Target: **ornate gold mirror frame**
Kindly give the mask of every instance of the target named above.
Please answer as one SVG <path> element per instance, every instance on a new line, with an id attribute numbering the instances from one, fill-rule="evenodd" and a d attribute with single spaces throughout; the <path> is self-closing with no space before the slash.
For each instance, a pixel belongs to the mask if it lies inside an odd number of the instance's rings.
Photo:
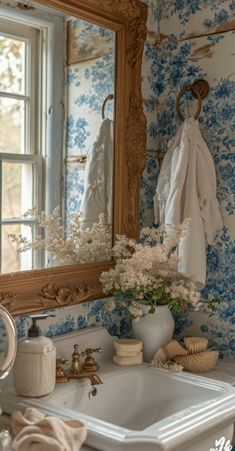
<path id="1" fill-rule="evenodd" d="M 141 175 L 145 166 L 146 144 L 146 120 L 143 113 L 141 89 L 141 71 L 143 48 L 146 36 L 147 6 L 137 0 L 37 0 L 35 3 L 56 9 L 66 13 L 108 28 L 116 32 L 116 78 L 115 109 L 115 157 L 114 180 L 114 204 L 113 235 L 123 233 L 131 237 L 137 237 L 139 233 L 139 196 Z M 102 297 L 102 289 L 99 279 L 101 273 L 111 267 L 112 262 L 67 266 L 14 273 L 0 276 L 0 301 L 13 316 L 45 309 L 75 304 Z"/>

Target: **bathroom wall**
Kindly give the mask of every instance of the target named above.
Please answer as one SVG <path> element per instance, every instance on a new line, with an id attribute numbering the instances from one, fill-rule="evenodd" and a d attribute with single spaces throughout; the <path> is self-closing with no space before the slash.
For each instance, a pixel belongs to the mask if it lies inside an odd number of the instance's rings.
<path id="1" fill-rule="evenodd" d="M 175 99 L 180 88 L 185 83 L 189 83 L 204 76 L 210 84 L 210 93 L 203 103 L 203 111 L 200 117 L 202 132 L 211 150 L 215 162 L 218 181 L 218 196 L 224 220 L 224 231 L 218 236 L 216 247 L 208 249 L 208 265 L 207 284 L 202 294 L 205 299 L 211 295 L 223 300 L 216 314 L 209 314 L 202 311 L 176 317 L 176 336 L 195 334 L 208 336 L 211 344 L 220 349 L 222 356 L 235 356 L 235 334 L 234 330 L 235 316 L 235 270 L 235 226 L 234 214 L 235 210 L 235 156 L 234 151 L 235 141 L 234 137 L 235 125 L 233 119 L 235 112 L 235 63 L 234 59 L 235 25 L 235 1 L 213 0 L 200 0 L 187 2 L 147 0 L 149 9 L 148 32 L 144 53 L 142 80 L 144 107 L 147 118 L 148 143 L 147 162 L 142 181 L 140 209 L 140 220 L 142 225 L 153 225 L 153 206 L 152 199 L 155 191 L 159 169 L 156 151 L 166 152 L 168 139 L 173 135 L 179 125 L 175 111 Z M 80 305 L 55 310 L 56 318 L 50 319 L 44 327 L 46 333 L 50 335 L 63 333 L 93 324 L 100 323 L 106 326 L 111 333 L 125 335 L 130 332 L 130 321 L 121 308 L 111 313 L 105 309 L 105 299 Z M 24 317 L 17 320 L 18 332 L 19 337 L 23 337 L 28 326 L 28 319 Z"/>
<path id="2" fill-rule="evenodd" d="M 207 282 L 202 294 L 202 298 L 215 297 L 222 301 L 216 313 L 212 315 L 202 311 L 179 317 L 176 323 L 176 336 L 189 335 L 204 335 L 209 337 L 210 344 L 220 349 L 222 356 L 235 356 L 235 195 L 235 125 L 234 121 L 235 109 L 235 2 L 216 0 L 212 2 L 205 0 L 182 2 L 164 0 L 156 2 L 152 1 L 148 4 L 153 13 L 151 17 L 156 19 L 149 23 L 149 38 L 145 50 L 145 63 L 147 70 L 147 75 L 144 80 L 144 90 L 148 97 L 145 101 L 145 106 L 148 122 L 149 147 L 159 150 L 164 154 L 167 149 L 167 144 L 179 125 L 175 110 L 175 99 L 182 85 L 190 83 L 199 78 L 206 78 L 211 88 L 209 94 L 203 102 L 203 110 L 199 120 L 203 136 L 209 147 L 214 160 L 217 174 L 218 198 L 224 222 L 224 228 L 217 238 L 215 247 L 209 247 L 207 259 Z M 156 184 L 156 164 L 154 160 L 148 159 L 148 167 L 143 183 L 143 192 L 141 212 L 142 225 L 151 225 L 153 220 L 152 197 Z M 194 104 L 189 99 L 188 108 L 193 112 Z"/>
<path id="3" fill-rule="evenodd" d="M 48 319 L 39 322 L 39 324 L 43 334 L 49 337 L 65 334 L 75 330 L 90 327 L 95 325 L 104 326 L 111 335 L 120 336 L 129 336 L 131 331 L 131 324 L 130 320 L 121 307 L 111 311 L 107 307 L 107 299 L 100 299 L 98 300 L 71 306 L 48 310 L 43 313 L 55 314 L 54 318 L 49 317 Z M 18 339 L 24 338 L 27 334 L 28 329 L 31 324 L 31 321 L 28 314 L 23 316 L 16 318 L 17 335 Z"/>

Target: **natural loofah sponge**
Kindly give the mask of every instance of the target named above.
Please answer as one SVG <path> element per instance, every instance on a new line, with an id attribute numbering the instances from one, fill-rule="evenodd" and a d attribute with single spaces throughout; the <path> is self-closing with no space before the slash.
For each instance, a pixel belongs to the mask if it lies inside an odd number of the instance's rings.
<path id="1" fill-rule="evenodd" d="M 188 355 L 189 351 L 179 344 L 176 340 L 172 340 L 166 345 L 162 346 L 162 349 L 165 354 L 166 354 L 167 358 L 171 360 L 176 356 Z"/>
<path id="2" fill-rule="evenodd" d="M 174 360 L 175 360 L 177 364 L 179 364 L 183 366 L 185 370 L 190 371 L 196 373 L 205 373 L 211 371 L 215 366 L 217 362 L 219 356 L 219 352 L 217 351 L 208 351 L 210 350 L 202 352 L 186 355 L 188 356 L 176 356 Z"/>
<path id="3" fill-rule="evenodd" d="M 208 342 L 208 339 L 203 337 L 188 337 L 184 338 L 185 345 L 191 355 L 192 354 L 199 352 L 204 351 L 207 349 Z"/>

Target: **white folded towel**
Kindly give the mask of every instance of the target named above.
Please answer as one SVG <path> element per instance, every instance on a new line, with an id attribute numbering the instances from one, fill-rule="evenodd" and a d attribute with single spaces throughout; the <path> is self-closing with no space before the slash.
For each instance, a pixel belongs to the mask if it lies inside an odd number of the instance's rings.
<path id="1" fill-rule="evenodd" d="M 13 431 L 15 435 L 12 445 L 12 451 L 78 451 L 85 440 L 87 435 L 86 427 L 85 424 L 77 420 L 69 420 L 65 422 L 55 417 L 45 417 L 45 415 L 33 408 L 28 408 L 24 415 L 19 411 L 15 411 L 12 413 L 11 422 Z"/>

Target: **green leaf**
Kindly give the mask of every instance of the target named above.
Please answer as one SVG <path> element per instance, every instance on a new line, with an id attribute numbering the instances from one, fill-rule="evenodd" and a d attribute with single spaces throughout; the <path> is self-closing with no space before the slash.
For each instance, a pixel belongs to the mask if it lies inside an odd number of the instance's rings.
<path id="1" fill-rule="evenodd" d="M 154 300 L 158 301 L 159 300 L 160 300 L 164 292 L 164 287 L 159 287 L 153 291 L 153 296 Z"/>

